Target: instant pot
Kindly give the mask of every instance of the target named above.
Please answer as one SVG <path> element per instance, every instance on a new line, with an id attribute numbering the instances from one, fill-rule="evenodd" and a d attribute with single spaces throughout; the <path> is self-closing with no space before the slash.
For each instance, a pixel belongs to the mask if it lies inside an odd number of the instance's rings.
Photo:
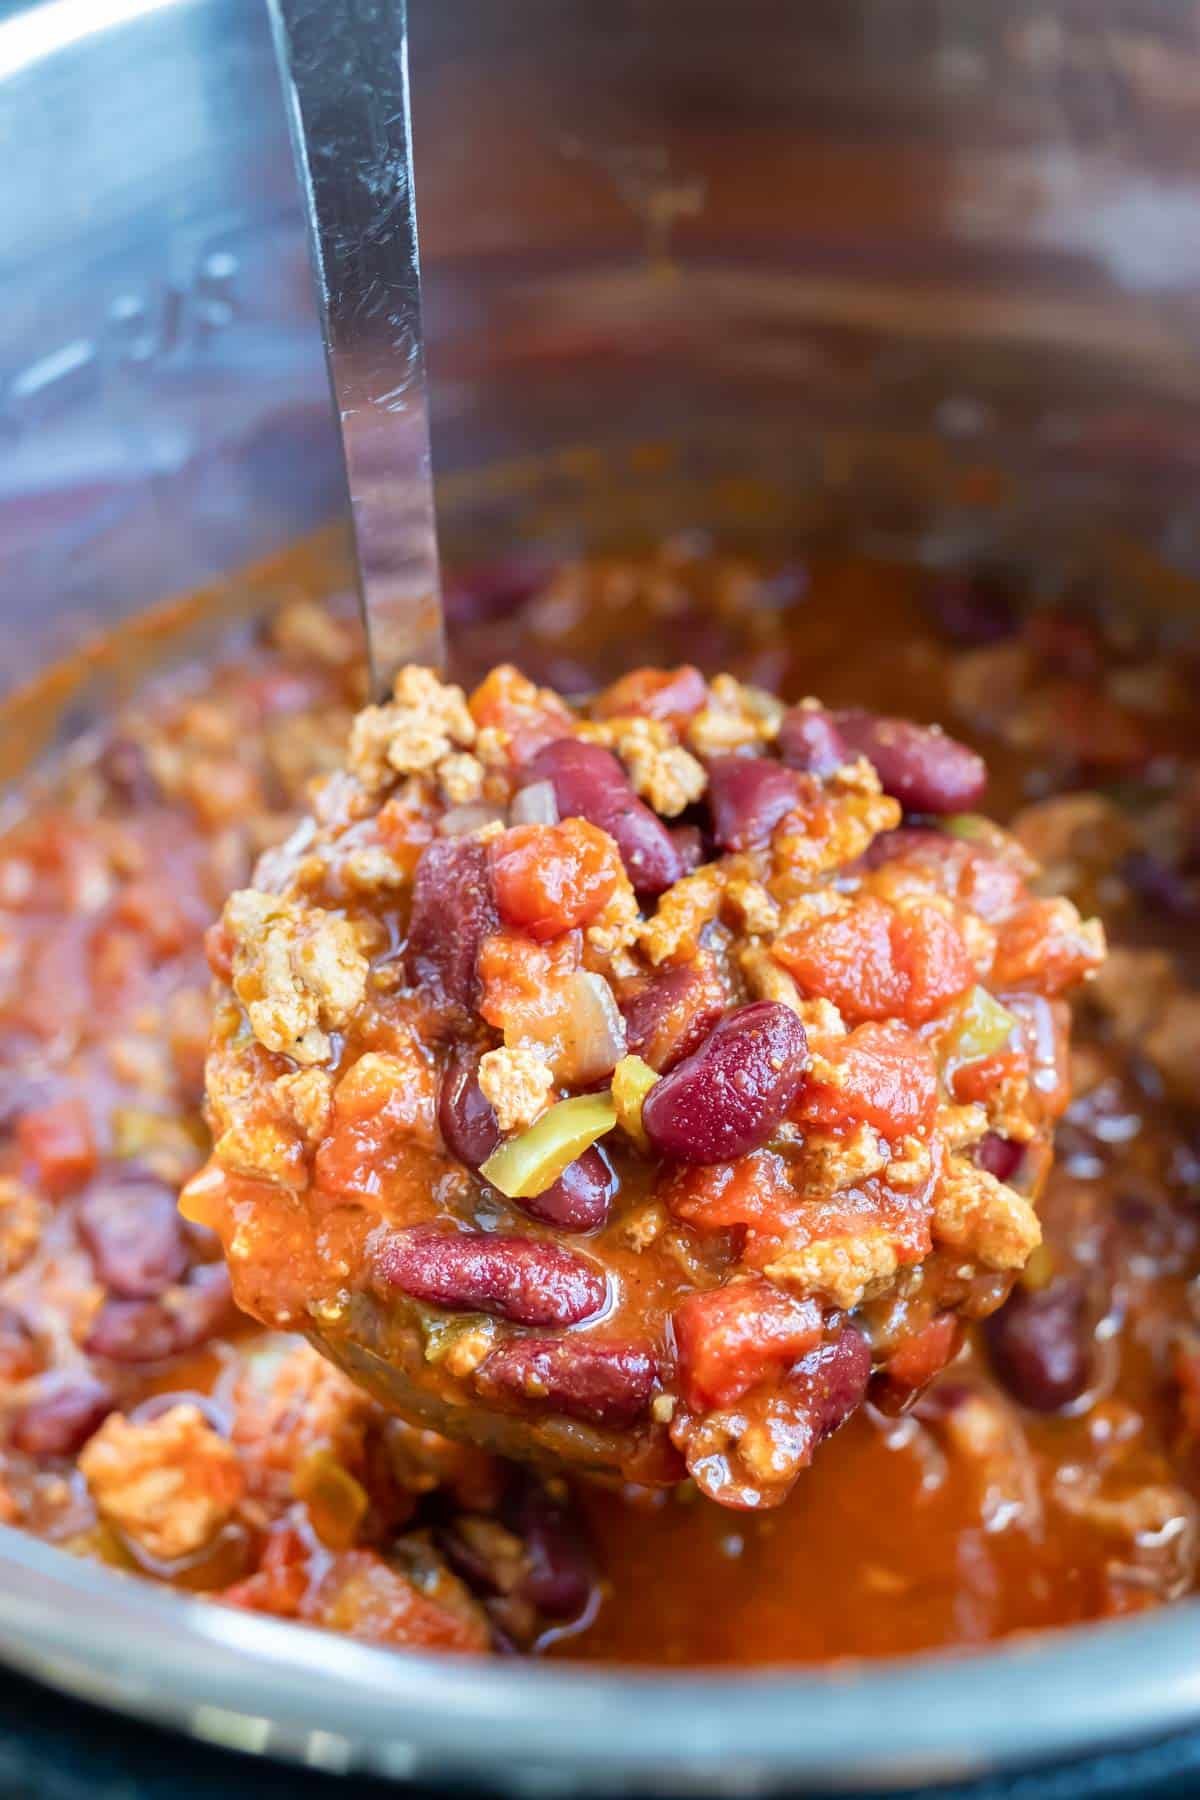
<path id="1" fill-rule="evenodd" d="M 728 538 L 842 542 L 945 564 L 1015 562 L 1049 587 L 1083 572 L 1097 591 L 1136 572 L 1148 605 L 1186 606 L 1200 551 L 1200 27 L 1193 9 L 1161 0 L 603 0 L 410 0 L 417 171 L 444 549 L 466 559 L 532 543 L 563 552 L 705 524 Z M 340 513 L 344 498 L 282 104 L 262 0 L 0 0 L 0 551 L 5 684 L 15 686 L 104 624 L 241 568 Z M 949 1781 L 1164 1738 L 1200 1723 L 1200 1637 L 1196 1605 L 975 1654 L 798 1674 L 666 1675 L 393 1654 L 143 1586 L 0 1527 L 0 1652 L 10 1665 L 74 1696 L 235 1749 L 409 1781 L 455 1780 L 507 1791 L 744 1791 Z M 83 677 L 52 722 L 66 736 L 89 722 Z M 1164 1763 L 1101 1764 L 1144 1793 Z"/>

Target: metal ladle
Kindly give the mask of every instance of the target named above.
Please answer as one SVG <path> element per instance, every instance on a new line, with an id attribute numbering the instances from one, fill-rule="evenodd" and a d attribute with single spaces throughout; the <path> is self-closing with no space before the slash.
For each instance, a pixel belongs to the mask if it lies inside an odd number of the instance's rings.
<path id="1" fill-rule="evenodd" d="M 306 206 L 311 251 L 332 392 L 341 433 L 373 687 L 381 696 L 402 663 L 416 661 L 440 667 L 444 651 L 422 323 L 407 60 L 406 0 L 271 0 L 271 10 L 295 156 Z"/>

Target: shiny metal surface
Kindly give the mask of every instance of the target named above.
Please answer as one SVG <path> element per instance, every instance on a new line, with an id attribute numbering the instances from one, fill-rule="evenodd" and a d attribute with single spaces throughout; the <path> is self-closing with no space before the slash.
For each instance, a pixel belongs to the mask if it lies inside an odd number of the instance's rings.
<path id="1" fill-rule="evenodd" d="M 362 602 L 375 691 L 385 694 L 397 669 L 411 660 L 440 666 L 444 652 L 422 329 L 417 219 L 412 161 L 405 0 L 270 0 L 290 126 L 304 198 L 333 396 L 341 431 Z"/>
<path id="2" fill-rule="evenodd" d="M 1001 551 L 1049 573 L 1085 569 L 1104 584 L 1200 566 L 1200 130 L 1200 30 L 1192 9 L 1143 0 L 912 0 L 745 0 L 735 9 L 707 0 L 412 0 L 411 46 L 434 444 L 447 549 L 470 554 L 712 523 L 734 531 L 846 536 L 936 559 Z M 266 8 L 243 0 L 0 0 L 0 686 L 9 684 L 107 622 L 264 555 L 344 506 L 344 487 Z M 912 1665 L 737 1680 L 403 1658 L 147 1588 L 0 1529 L 0 1655 L 67 1689 L 254 1750 L 407 1776 L 468 1775 L 510 1791 L 648 1787 L 727 1793 L 986 1770 L 1200 1722 L 1200 1608 L 1193 1602 L 1132 1622 Z"/>

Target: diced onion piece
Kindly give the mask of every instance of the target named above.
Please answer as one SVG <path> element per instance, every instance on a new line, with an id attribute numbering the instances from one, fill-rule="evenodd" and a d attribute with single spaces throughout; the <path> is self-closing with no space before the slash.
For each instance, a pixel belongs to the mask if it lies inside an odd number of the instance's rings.
<path id="1" fill-rule="evenodd" d="M 347 1549 L 353 1544 L 369 1505 L 368 1495 L 362 1486 L 327 1448 L 317 1448 L 304 1457 L 295 1472 L 292 1483 L 293 1493 L 307 1508 L 313 1529 L 323 1545 L 330 1549 Z"/>
<path id="2" fill-rule="evenodd" d="M 449 808 L 439 820 L 437 828 L 439 835 L 447 838 L 464 836 L 481 829 L 492 823 L 504 823 L 504 814 L 500 809 L 486 803 L 477 802 Z"/>
<path id="3" fill-rule="evenodd" d="M 946 1046 L 946 1054 L 957 1064 L 965 1064 L 990 1055 L 1000 1050 L 1008 1041 L 1017 1022 L 1015 1016 L 997 1001 L 985 988 L 976 985 L 958 1009 L 955 1026 Z"/>
<path id="4" fill-rule="evenodd" d="M 659 1079 L 658 1074 L 638 1055 L 627 1055 L 617 1063 L 612 1080 L 612 1096 L 618 1123 L 630 1138 L 644 1150 L 649 1146 L 642 1122 L 642 1108 L 649 1091 Z"/>
<path id="5" fill-rule="evenodd" d="M 615 1125 L 617 1116 L 610 1094 L 575 1096 L 552 1105 L 528 1130 L 502 1144 L 481 1166 L 482 1177 L 510 1199 L 532 1198 L 548 1189 L 574 1160 Z"/>
<path id="6" fill-rule="evenodd" d="M 510 805 L 509 818 L 512 825 L 538 824 L 551 825 L 559 823 L 559 813 L 553 784 L 547 779 L 530 784 L 520 789 L 514 796 Z"/>
<path id="7" fill-rule="evenodd" d="M 626 1050 L 625 1024 L 609 984 L 603 976 L 589 971 L 577 971 L 564 985 L 564 1006 L 553 1018 L 562 1048 L 555 1060 L 555 1076 L 567 1086 L 588 1086 L 608 1076 Z"/>

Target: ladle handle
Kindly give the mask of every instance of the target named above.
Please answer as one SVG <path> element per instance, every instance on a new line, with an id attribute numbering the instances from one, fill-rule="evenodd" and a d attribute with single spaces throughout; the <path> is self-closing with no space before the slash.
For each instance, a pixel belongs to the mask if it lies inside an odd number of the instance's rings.
<path id="1" fill-rule="evenodd" d="M 332 390 L 340 424 L 373 682 L 378 694 L 386 690 L 397 668 L 408 660 L 440 665 L 444 651 L 421 314 L 418 239 L 413 178 L 405 0 L 270 0 L 295 155 L 307 209 L 313 263 Z"/>

